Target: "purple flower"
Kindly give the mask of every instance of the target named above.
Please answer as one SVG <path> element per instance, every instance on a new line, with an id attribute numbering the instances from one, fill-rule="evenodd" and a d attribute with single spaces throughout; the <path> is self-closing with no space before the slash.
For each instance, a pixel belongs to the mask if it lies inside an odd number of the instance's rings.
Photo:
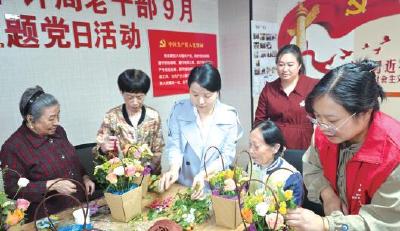
<path id="1" fill-rule="evenodd" d="M 257 231 L 255 226 L 253 222 L 252 225 L 251 223 L 248 229 L 250 231 Z"/>
<path id="2" fill-rule="evenodd" d="M 216 196 L 220 195 L 219 190 L 217 189 L 213 189 L 212 191 L 212 195 Z"/>
<path id="3" fill-rule="evenodd" d="M 151 168 L 149 166 L 145 166 L 147 167 L 144 167 L 144 169 L 142 173 L 143 176 L 149 175 L 151 171 Z"/>

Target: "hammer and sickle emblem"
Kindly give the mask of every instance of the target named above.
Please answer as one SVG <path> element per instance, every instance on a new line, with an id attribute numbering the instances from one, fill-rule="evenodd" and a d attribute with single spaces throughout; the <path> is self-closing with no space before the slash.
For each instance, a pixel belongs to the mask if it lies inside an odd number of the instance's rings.
<path id="1" fill-rule="evenodd" d="M 161 41 L 160 39 L 159 46 L 161 48 L 165 48 L 167 44 L 167 43 L 163 38 Z"/>
<path id="2" fill-rule="evenodd" d="M 354 7 L 351 9 L 346 9 L 345 14 L 346 16 L 359 14 L 361 13 L 365 13 L 366 9 L 367 0 L 361 0 L 361 2 L 360 2 L 356 0 L 348 0 L 348 5 Z"/>

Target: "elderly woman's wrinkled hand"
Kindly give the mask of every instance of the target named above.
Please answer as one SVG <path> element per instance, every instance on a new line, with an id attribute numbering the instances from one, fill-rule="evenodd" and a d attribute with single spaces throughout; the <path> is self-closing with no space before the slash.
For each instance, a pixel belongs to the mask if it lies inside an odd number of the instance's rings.
<path id="1" fill-rule="evenodd" d="M 88 175 L 84 175 L 83 177 L 83 181 L 86 191 L 88 195 L 92 195 L 94 193 L 95 189 L 95 184 L 90 178 Z"/>
<path id="2" fill-rule="evenodd" d="M 46 186 L 49 190 L 54 190 L 60 193 L 66 194 L 70 195 L 69 194 L 75 193 L 77 192 L 77 188 L 75 184 L 72 182 L 68 180 L 61 180 L 58 178 L 56 179 L 47 181 Z"/>

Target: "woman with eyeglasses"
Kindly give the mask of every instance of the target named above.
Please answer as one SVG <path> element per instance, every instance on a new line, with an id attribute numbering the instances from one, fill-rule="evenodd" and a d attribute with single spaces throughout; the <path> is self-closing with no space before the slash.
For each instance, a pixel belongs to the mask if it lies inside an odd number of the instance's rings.
<path id="1" fill-rule="evenodd" d="M 303 158 L 304 173 L 304 180 L 308 193 L 308 197 L 311 201 L 322 203 L 326 217 L 320 217 L 311 211 L 301 208 L 290 211 L 286 217 L 288 224 L 298 230 L 400 230 L 400 122 L 380 111 L 380 103 L 385 97 L 382 87 L 377 83 L 374 69 L 378 67 L 378 63 L 370 60 L 364 60 L 360 62 L 346 64 L 332 70 L 325 75 L 308 96 L 306 100 L 306 110 L 314 117 L 310 120 L 315 124 L 314 136 L 311 145 Z"/>
<path id="2" fill-rule="evenodd" d="M 93 149 L 97 159 L 105 159 L 103 157 L 110 159 L 114 157 L 123 157 L 126 153 L 128 146 L 135 144 L 147 144 L 154 155 L 150 165 L 153 174 L 159 174 L 161 170 L 160 160 L 162 151 L 164 146 L 164 142 L 162 134 L 161 120 L 158 111 L 144 104 L 145 97 L 150 87 L 150 79 L 148 75 L 141 70 L 133 69 L 127 69 L 118 76 L 118 87 L 125 103 L 109 110 L 106 114 L 97 134 L 97 146 Z"/>
<path id="3" fill-rule="evenodd" d="M 269 119 L 275 122 L 282 132 L 286 141 L 287 149 L 293 149 L 306 150 L 309 146 L 313 130 L 312 124 L 308 120 L 306 116 L 305 105 L 305 98 L 319 80 L 310 78 L 305 75 L 305 67 L 300 48 L 292 43 L 279 49 L 276 59 L 276 67 L 279 78 L 271 83 L 267 83 L 263 89 L 260 95 L 256 112 L 254 125 Z"/>
<path id="4" fill-rule="evenodd" d="M 60 180 L 64 178 L 72 179 L 81 183 L 85 188 L 87 193 L 91 195 L 95 189 L 95 184 L 89 177 L 81 164 L 73 146 L 69 141 L 65 130 L 60 124 L 60 105 L 57 99 L 52 95 L 46 92 L 39 86 L 25 89 L 20 100 L 19 107 L 23 120 L 21 125 L 5 142 L 1 148 L 0 155 L 1 165 L 4 175 L 5 191 L 11 199 L 23 198 L 31 202 L 27 211 L 28 222 L 32 221 L 36 210 L 39 204 L 44 198 L 46 191 L 49 195 L 60 194 L 71 195 L 84 202 L 85 196 L 82 188 L 77 185 L 73 180 Z M 53 214 L 72 206 L 78 206 L 76 202 L 67 197 L 56 196 L 48 199 L 45 204 L 47 211 L 42 206 L 38 211 L 37 220 L 49 214 Z M 20 187 L 20 178 L 25 178 L 29 180 L 28 184 L 24 187 Z"/>

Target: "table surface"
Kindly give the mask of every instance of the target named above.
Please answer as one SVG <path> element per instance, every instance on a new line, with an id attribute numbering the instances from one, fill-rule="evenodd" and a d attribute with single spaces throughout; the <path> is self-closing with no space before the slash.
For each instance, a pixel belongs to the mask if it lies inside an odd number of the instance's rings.
<path id="1" fill-rule="evenodd" d="M 140 231 L 147 231 L 155 221 L 143 222 L 134 224 L 121 222 L 116 220 L 111 217 L 111 214 L 102 214 L 94 217 L 91 217 L 91 221 L 94 227 L 101 230 L 110 231 L 129 231 L 133 230 Z M 150 204 L 155 198 L 163 198 L 169 196 L 174 196 L 177 192 L 181 190 L 185 190 L 184 186 L 176 184 L 173 184 L 169 190 L 161 194 L 149 193 L 143 198 L 142 203 L 143 213 L 147 212 L 148 208 L 146 206 Z M 195 226 L 195 230 L 229 231 L 227 230 L 243 231 L 243 225 L 241 225 L 236 229 L 230 229 L 218 226 L 215 223 L 215 217 L 212 215 L 205 223 L 201 225 Z M 72 212 L 74 208 L 63 211 L 57 214 L 61 219 L 61 220 L 67 224 L 73 222 Z M 21 226 L 23 231 L 27 231 L 36 230 L 33 222 Z M 104 198 L 97 200 L 97 204 L 101 205 L 105 205 L 105 201 Z"/>

